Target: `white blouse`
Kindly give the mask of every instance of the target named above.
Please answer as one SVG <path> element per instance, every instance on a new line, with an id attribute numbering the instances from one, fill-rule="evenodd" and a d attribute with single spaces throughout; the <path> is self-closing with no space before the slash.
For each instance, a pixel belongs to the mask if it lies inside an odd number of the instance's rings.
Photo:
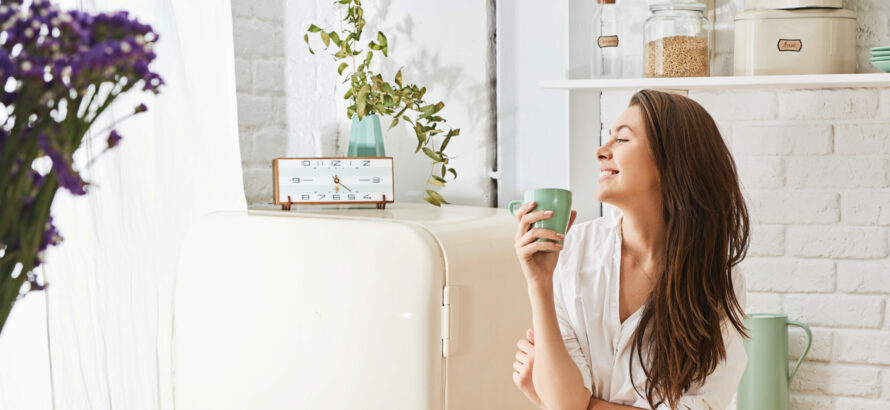
<path id="1" fill-rule="evenodd" d="M 628 369 L 633 333 L 639 323 L 642 307 L 632 314 L 621 324 L 619 316 L 619 282 L 622 238 L 620 226 L 623 215 L 617 214 L 574 225 L 566 236 L 554 276 L 554 299 L 560 329 L 566 348 L 581 372 L 584 384 L 594 397 L 611 402 L 649 409 L 648 403 L 643 396 L 635 392 Z M 723 331 L 727 357 L 725 362 L 719 364 L 702 386 L 693 386 L 677 404 L 677 408 L 696 410 L 715 409 L 722 410 L 729 406 L 748 362 L 741 335 L 726 320 Z M 745 306 L 745 279 L 738 271 L 733 270 L 733 283 L 740 306 Z M 645 393 L 645 376 L 639 361 L 634 359 L 634 380 L 640 393 Z M 662 404 L 656 410 L 667 410 L 669 406 Z"/>

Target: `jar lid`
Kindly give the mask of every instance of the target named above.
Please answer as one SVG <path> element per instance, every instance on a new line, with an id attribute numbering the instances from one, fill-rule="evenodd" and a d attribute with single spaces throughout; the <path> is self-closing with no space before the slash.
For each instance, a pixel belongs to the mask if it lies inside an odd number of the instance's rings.
<path id="1" fill-rule="evenodd" d="M 745 10 L 764 9 L 788 9 L 811 8 L 834 8 L 838 9 L 843 8 L 843 0 L 745 0 L 744 5 Z"/>
<path id="2" fill-rule="evenodd" d="M 850 10 L 825 8 L 821 9 L 814 8 L 814 9 L 776 10 L 749 10 L 737 14 L 734 19 L 735 21 L 754 20 L 783 19 L 832 18 L 843 19 L 856 19 L 856 13 Z"/>
<path id="3" fill-rule="evenodd" d="M 597 3 L 600 4 L 615 4 L 616 0 L 597 0 Z"/>
<path id="4" fill-rule="evenodd" d="M 703 11 L 707 9 L 706 5 L 702 3 L 690 2 L 661 1 L 650 5 L 649 7 L 650 11 L 673 10 L 684 10 Z"/>

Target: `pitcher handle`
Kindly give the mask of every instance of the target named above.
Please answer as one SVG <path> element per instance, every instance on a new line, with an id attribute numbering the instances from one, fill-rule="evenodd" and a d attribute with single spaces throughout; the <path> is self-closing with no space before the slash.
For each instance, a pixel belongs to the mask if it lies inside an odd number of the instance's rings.
<path id="1" fill-rule="evenodd" d="M 807 336 L 807 343 L 805 348 L 795 365 L 788 378 L 789 385 L 796 372 L 799 366 L 808 352 L 811 346 L 812 342 L 812 334 L 810 328 L 806 325 L 802 323 L 794 321 L 788 320 L 787 325 L 800 327 L 804 330 Z"/>

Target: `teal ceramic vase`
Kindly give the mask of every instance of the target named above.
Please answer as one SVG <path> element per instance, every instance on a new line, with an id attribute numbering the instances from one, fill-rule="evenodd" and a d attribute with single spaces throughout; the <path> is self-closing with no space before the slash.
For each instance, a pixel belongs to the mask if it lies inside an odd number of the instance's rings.
<path id="1" fill-rule="evenodd" d="M 357 115 L 353 115 L 348 149 L 347 152 L 347 157 L 385 157 L 385 153 L 383 140 L 379 116 L 376 114 L 365 115 L 360 121 Z"/>

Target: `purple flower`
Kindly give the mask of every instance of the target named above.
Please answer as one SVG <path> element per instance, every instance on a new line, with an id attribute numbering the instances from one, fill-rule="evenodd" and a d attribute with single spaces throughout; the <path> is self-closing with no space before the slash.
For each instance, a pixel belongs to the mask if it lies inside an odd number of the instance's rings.
<path id="1" fill-rule="evenodd" d="M 134 110 L 134 114 L 145 112 L 148 110 L 147 106 L 144 104 L 139 104 Z"/>
<path id="2" fill-rule="evenodd" d="M 108 148 L 116 147 L 122 138 L 119 133 L 115 130 L 112 130 L 109 134 L 108 138 L 107 139 L 107 144 Z"/>
<path id="3" fill-rule="evenodd" d="M 86 184 L 72 168 L 71 165 L 63 154 L 54 148 L 46 133 L 41 133 L 38 138 L 38 145 L 43 152 L 51 158 L 52 162 L 52 171 L 56 173 L 60 186 L 64 188 L 74 195 L 82 195 L 86 194 L 85 186 Z"/>

